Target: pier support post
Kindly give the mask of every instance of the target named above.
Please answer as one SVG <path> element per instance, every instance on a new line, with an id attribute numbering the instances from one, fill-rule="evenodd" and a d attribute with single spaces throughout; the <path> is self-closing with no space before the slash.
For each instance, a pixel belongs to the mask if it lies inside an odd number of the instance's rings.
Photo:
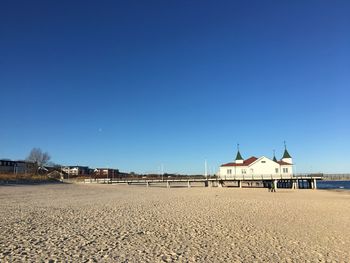
<path id="1" fill-rule="evenodd" d="M 187 184 L 188 188 L 191 188 L 191 184 L 189 180 L 188 181 L 188 186 Z"/>
<path id="2" fill-rule="evenodd" d="M 298 187 L 298 180 L 294 180 L 292 181 L 293 183 L 293 189 L 297 189 Z"/>
<path id="3" fill-rule="evenodd" d="M 274 189 L 277 189 L 277 184 L 278 180 L 274 180 L 273 182 L 274 186 Z"/>
<path id="4" fill-rule="evenodd" d="M 170 183 L 171 182 L 167 181 L 167 188 L 170 188 Z"/>
<path id="5" fill-rule="evenodd" d="M 242 181 L 238 180 L 238 187 L 241 188 L 242 188 Z"/>
<path id="6" fill-rule="evenodd" d="M 315 179 L 313 179 L 313 189 L 317 189 L 317 180 Z"/>
<path id="7" fill-rule="evenodd" d="M 150 185 L 150 184 L 147 180 L 146 185 L 148 188 Z"/>

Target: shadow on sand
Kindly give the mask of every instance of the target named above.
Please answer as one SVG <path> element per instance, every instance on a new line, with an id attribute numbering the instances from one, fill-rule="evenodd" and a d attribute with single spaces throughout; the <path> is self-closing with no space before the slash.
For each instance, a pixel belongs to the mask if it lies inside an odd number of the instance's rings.
<path id="1" fill-rule="evenodd" d="M 0 180 L 0 187 L 3 186 L 11 187 L 16 186 L 26 186 L 39 185 L 58 184 L 66 184 L 68 183 L 55 179 L 51 179 L 47 180 Z"/>

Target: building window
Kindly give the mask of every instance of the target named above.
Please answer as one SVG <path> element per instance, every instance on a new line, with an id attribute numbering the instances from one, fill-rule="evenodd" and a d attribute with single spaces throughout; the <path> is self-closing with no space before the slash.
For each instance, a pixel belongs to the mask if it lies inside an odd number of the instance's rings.
<path id="1" fill-rule="evenodd" d="M 232 170 L 230 169 L 228 169 L 227 172 L 227 174 L 231 175 L 232 174 Z"/>
<path id="2" fill-rule="evenodd" d="M 283 173 L 288 173 L 288 168 L 283 168 Z"/>
<path id="3" fill-rule="evenodd" d="M 246 174 L 246 169 L 242 169 L 242 174 Z"/>
<path id="4" fill-rule="evenodd" d="M 278 173 L 279 173 L 279 169 L 277 168 L 275 168 L 275 172 Z"/>
<path id="5" fill-rule="evenodd" d="M 261 163 L 266 163 L 266 161 L 261 161 Z"/>

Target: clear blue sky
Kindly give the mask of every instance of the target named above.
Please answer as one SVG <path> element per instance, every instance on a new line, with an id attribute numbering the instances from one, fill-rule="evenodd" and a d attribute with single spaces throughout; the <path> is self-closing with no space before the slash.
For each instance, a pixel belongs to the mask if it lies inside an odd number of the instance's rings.
<path id="1" fill-rule="evenodd" d="M 284 139 L 296 164 L 297 172 L 350 172 L 350 1 L 141 1 L 0 1 L 0 158 L 24 159 L 33 147 L 39 147 L 50 153 L 54 162 L 67 165 L 88 165 L 94 167 L 116 167 L 123 171 L 156 172 L 162 163 L 166 172 L 191 173 L 203 173 L 205 158 L 211 171 L 221 164 L 231 161 L 236 153 L 236 144 L 240 143 L 241 152 L 244 158 L 263 155 L 271 157 L 274 148 L 278 159 L 282 156 Z"/>

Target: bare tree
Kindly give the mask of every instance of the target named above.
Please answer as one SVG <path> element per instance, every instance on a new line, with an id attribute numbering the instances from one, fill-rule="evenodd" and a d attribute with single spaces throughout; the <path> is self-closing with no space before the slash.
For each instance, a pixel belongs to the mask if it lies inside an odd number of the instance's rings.
<path id="1" fill-rule="evenodd" d="M 37 173 L 40 169 L 44 168 L 43 166 L 48 163 L 51 158 L 48 152 L 44 152 L 39 148 L 33 148 L 30 153 L 28 157 L 27 156 L 27 161 L 34 163 L 36 167 L 36 171 Z"/>

